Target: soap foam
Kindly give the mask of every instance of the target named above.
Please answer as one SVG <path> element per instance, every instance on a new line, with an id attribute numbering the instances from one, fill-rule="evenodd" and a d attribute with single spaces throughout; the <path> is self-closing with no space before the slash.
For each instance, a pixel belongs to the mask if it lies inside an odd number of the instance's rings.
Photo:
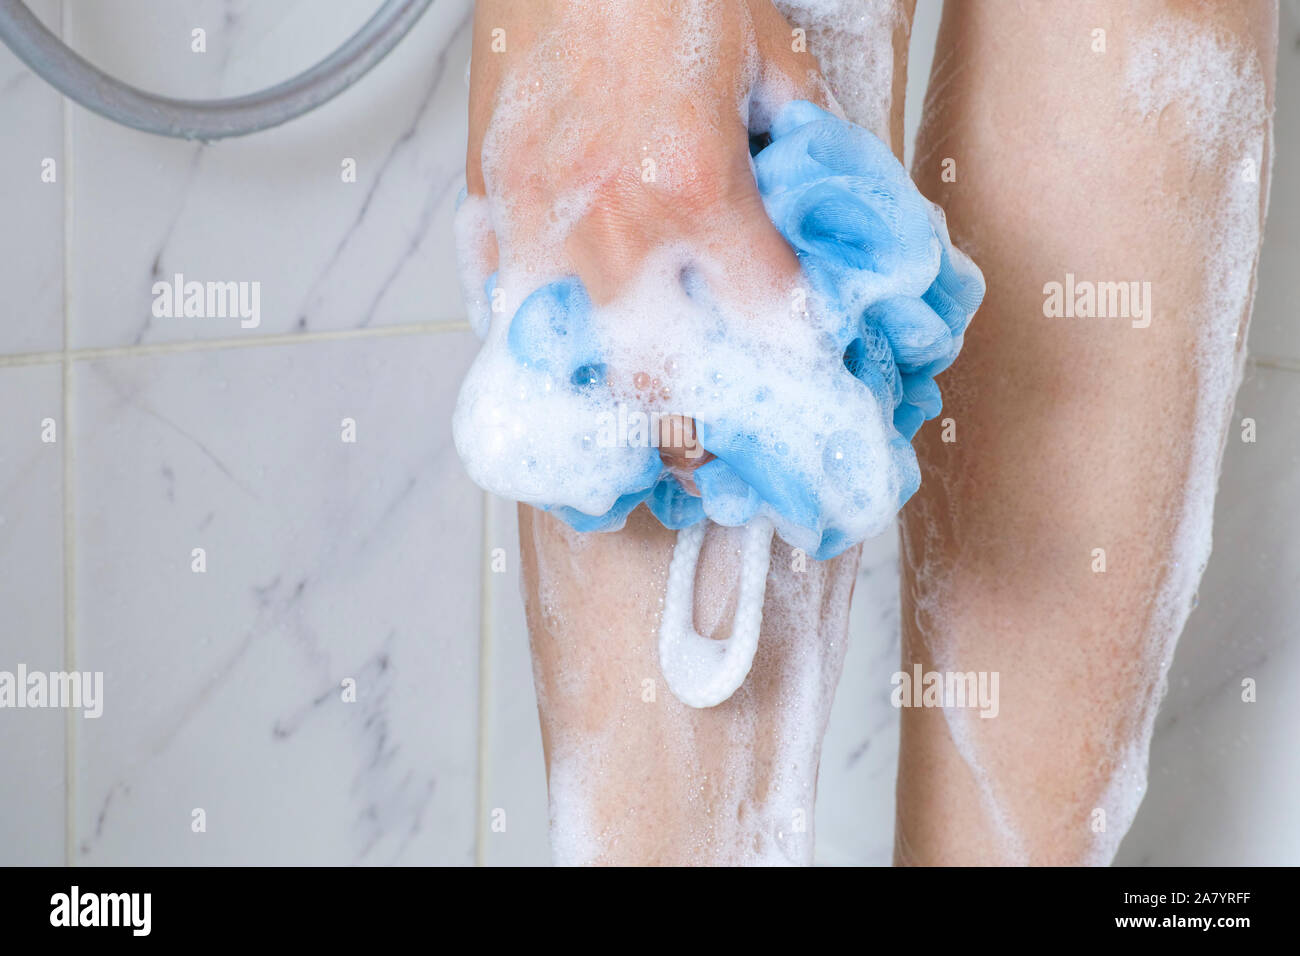
<path id="1" fill-rule="evenodd" d="M 743 313 L 718 300 L 703 309 L 696 291 L 683 284 L 682 275 L 712 270 L 706 258 L 689 250 L 667 247 L 656 253 L 630 291 L 613 303 L 593 310 L 595 349 L 607 366 L 605 387 L 578 390 L 554 370 L 522 366 L 507 349 L 509 317 L 495 315 L 484 346 L 466 378 L 453 421 L 457 447 L 473 481 L 495 493 L 538 506 L 567 506 L 589 515 L 602 514 L 657 461 L 657 448 L 637 447 L 637 436 L 611 435 L 609 424 L 620 404 L 634 412 L 684 415 L 705 423 L 726 420 L 767 447 L 781 449 L 790 469 L 819 479 L 822 510 L 855 541 L 877 534 L 891 523 L 904 479 L 890 453 L 893 409 L 882 409 L 870 390 L 842 369 L 842 354 L 825 346 L 840 318 L 832 308 L 816 305 L 806 314 L 794 315 L 786 301 L 749 303 Z M 765 503 L 759 513 L 773 521 L 784 540 L 811 553 L 818 548 L 819 530 L 794 524 Z M 655 387 L 637 389 L 637 375 L 649 376 Z"/>
<path id="2" fill-rule="evenodd" d="M 893 82 L 895 65 L 894 32 L 905 22 L 898 0 L 775 0 L 775 5 L 788 20 L 808 32 L 808 50 L 818 59 L 830 89 L 848 119 L 870 130 L 887 143 L 890 138 Z"/>

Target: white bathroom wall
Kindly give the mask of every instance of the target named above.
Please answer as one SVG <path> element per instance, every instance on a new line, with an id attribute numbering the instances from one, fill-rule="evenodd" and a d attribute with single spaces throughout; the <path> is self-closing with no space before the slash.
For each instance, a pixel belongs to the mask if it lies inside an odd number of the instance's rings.
<path id="1" fill-rule="evenodd" d="M 449 438 L 455 388 L 474 352 L 453 275 L 450 219 L 464 155 L 469 0 L 441 0 L 377 71 L 334 102 L 275 131 L 207 147 L 122 130 L 63 100 L 0 49 L 0 568 L 0 668 L 103 670 L 105 713 L 96 721 L 50 709 L 0 712 L 0 863 L 544 863 L 549 859 L 544 771 L 518 583 L 514 506 L 484 497 L 463 476 Z M 1294 296 L 1284 281 L 1300 253 L 1300 187 L 1283 173 L 1300 147 L 1300 18 L 1290 0 L 1283 10 L 1276 176 L 1248 376 L 1237 415 L 1258 419 L 1258 443 L 1230 442 L 1219 504 L 1216 551 L 1176 659 L 1152 754 L 1151 792 L 1120 855 L 1120 863 L 1300 862 L 1300 830 L 1288 820 L 1300 789 L 1298 654 L 1290 632 L 1300 606 L 1300 546 L 1296 514 L 1300 344 Z M 374 6 L 345 0 L 30 1 L 35 11 L 88 58 L 135 84 L 177 96 L 226 96 L 264 86 L 312 63 L 349 36 Z M 887 681 L 898 653 L 897 547 L 892 533 L 868 543 L 854 604 L 850 653 L 825 746 L 817 821 L 820 862 L 881 864 L 890 858 L 897 727 Z M 237 320 L 153 318 L 151 284 L 180 272 L 191 278 L 261 282 L 261 325 L 243 330 Z M 909 90 L 909 141 L 927 76 L 939 4 L 919 0 Z M 1238 702 L 1243 676 L 1259 680 L 1259 704 Z M 207 30 L 207 53 L 190 52 L 193 28 Z M 57 161 L 57 183 L 41 182 L 43 159 Z M 344 159 L 356 159 L 358 182 L 341 181 Z M 342 420 L 356 421 L 356 443 L 341 441 Z M 356 703 L 340 699 L 345 679 L 356 680 Z M 204 549 L 206 572 L 193 572 L 194 548 Z M 193 832 L 194 810 L 204 810 L 207 832 Z M 487 570 L 500 547 L 506 571 Z"/>
<path id="2" fill-rule="evenodd" d="M 67 445 L 41 441 L 50 419 L 61 442 L 63 375 L 58 361 L 16 361 L 11 357 L 59 350 L 63 340 L 63 201 L 60 189 L 39 183 L 42 160 L 63 158 L 61 98 L 0 47 L 0 240 L 0 432 L 0 670 L 15 671 L 20 662 L 37 672 L 63 669 L 65 658 L 64 449 Z M 5 710 L 0 717 L 0 863 L 42 864 L 62 861 L 66 820 L 66 720 L 56 710 Z M 58 25 L 59 0 L 41 0 L 30 6 L 47 24 Z"/>
<path id="3" fill-rule="evenodd" d="M 466 47 L 471 4 L 440 0 L 396 51 L 356 88 L 306 118 L 258 136 L 204 147 L 128 131 L 67 103 L 0 47 L 0 281 L 5 304 L 0 330 L 0 666 L 104 672 L 104 712 L 97 720 L 47 709 L 0 712 L 0 863 L 474 863 L 478 851 L 479 699 L 484 496 L 464 477 L 451 443 L 449 417 L 458 383 L 474 353 L 455 281 L 450 221 L 464 161 Z M 136 85 L 174 95 L 213 97 L 250 91 L 312 64 L 348 37 L 377 6 L 364 3 L 115 0 L 111 4 L 39 0 L 33 8 L 85 57 Z M 260 282 L 261 325 L 242 329 L 238 320 L 153 318 L 152 284 L 181 272 L 190 279 Z M 191 52 L 192 29 L 207 30 L 207 53 Z M 41 182 L 43 158 L 57 161 L 57 183 Z M 343 182 L 343 160 L 356 160 L 357 182 Z M 57 441 L 41 442 L 44 418 L 56 423 Z M 342 441 L 344 418 L 355 421 L 356 443 Z M 344 680 L 355 680 L 356 703 L 342 700 Z M 203 810 L 206 832 L 194 832 L 195 810 Z M 201 547 L 207 570 L 192 570 Z"/>

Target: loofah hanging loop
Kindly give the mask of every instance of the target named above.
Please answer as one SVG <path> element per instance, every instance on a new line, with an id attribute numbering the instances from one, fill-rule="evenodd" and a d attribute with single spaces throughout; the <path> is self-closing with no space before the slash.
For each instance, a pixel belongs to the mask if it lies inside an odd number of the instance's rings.
<path id="1" fill-rule="evenodd" d="M 731 635 L 723 640 L 708 639 L 694 630 L 693 621 L 696 571 L 708 521 L 702 521 L 679 531 L 670 566 L 659 638 L 660 667 L 671 691 L 683 704 L 698 708 L 714 707 L 730 698 L 749 674 L 758 644 L 774 530 L 773 522 L 758 516 L 747 524 L 741 551 L 741 566 L 738 603 Z"/>

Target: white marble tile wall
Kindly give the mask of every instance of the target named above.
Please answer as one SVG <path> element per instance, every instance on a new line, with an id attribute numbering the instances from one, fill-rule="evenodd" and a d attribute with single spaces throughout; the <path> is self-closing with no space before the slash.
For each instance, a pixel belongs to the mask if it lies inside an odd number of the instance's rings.
<path id="1" fill-rule="evenodd" d="M 466 70 L 471 4 L 466 0 L 438 0 L 401 44 L 359 84 L 328 105 L 279 128 L 211 147 L 141 135 L 79 108 L 71 112 L 72 172 L 76 209 L 69 240 L 74 317 L 69 335 L 77 348 L 308 331 L 365 328 L 401 323 L 463 321 L 449 224 L 464 167 Z M 196 97 L 236 96 L 284 79 L 337 48 L 378 6 L 367 3 L 309 0 L 268 4 L 233 0 L 124 0 L 108 4 L 71 4 L 67 18 L 71 43 L 103 68 L 142 88 Z M 202 281 L 235 279 L 261 282 L 261 325 L 242 331 L 234 320 L 170 321 L 151 318 L 152 284 L 179 274 Z M 206 29 L 208 53 L 190 53 L 191 30 Z M 355 159 L 357 182 L 344 182 L 343 162 Z"/>
<path id="2" fill-rule="evenodd" d="M 472 350 L 466 335 L 447 333 L 87 361 L 75 365 L 77 667 L 106 674 L 105 717 L 87 723 L 77 741 L 76 859 L 89 863 L 470 863 L 475 851 L 480 549 L 483 497 L 463 475 L 452 445 L 447 414 Z M 206 811 L 207 833 L 190 832 L 194 807 Z M 356 422 L 356 442 L 341 441 L 344 419 Z M 345 702 L 342 683 L 356 680 L 355 703 Z M 203 548 L 204 573 L 193 573 L 196 548 Z"/>
<path id="3" fill-rule="evenodd" d="M 65 669 L 64 622 L 63 450 L 68 436 L 60 432 L 62 416 L 62 374 L 59 365 L 0 368 L 0 669 L 14 674 L 22 664 L 32 673 Z M 62 711 L 47 709 L 6 710 L 0 716 L 0 863 L 47 865 L 63 862 L 67 794 L 65 779 L 67 719 Z M 55 421 L 55 435 L 43 435 L 45 419 Z"/>
<path id="4" fill-rule="evenodd" d="M 34 360 L 20 364 L 5 361 L 14 354 L 38 356 L 63 347 L 63 192 L 60 179 L 64 158 L 61 98 L 0 47 L 0 214 L 0 283 L 4 305 L 0 309 L 0 670 L 46 672 L 65 669 L 64 465 L 68 437 L 63 420 L 64 375 L 60 363 Z M 57 709 L 4 710 L 0 727 L 0 863 L 49 865 L 63 862 L 69 809 L 67 779 L 69 717 Z M 44 0 L 30 6 L 46 25 L 58 29 L 62 9 L 58 0 Z M 45 170 L 52 170 L 55 182 L 42 182 Z"/>
<path id="5" fill-rule="evenodd" d="M 0 863 L 473 863 L 479 855 L 481 559 L 486 499 L 464 476 L 451 443 L 449 416 L 457 386 L 474 352 L 454 277 L 450 219 L 463 165 L 469 1 L 440 0 L 391 57 L 340 99 L 301 120 L 257 137 L 206 146 L 168 141 L 118 127 L 68 104 L 0 47 L 0 282 L 7 302 L 0 328 L 0 669 L 103 671 L 105 708 L 97 720 L 50 709 L 3 712 L 0 734 Z M 267 85 L 311 64 L 349 36 L 374 8 L 351 2 L 38 3 L 33 8 L 84 56 L 134 84 L 179 96 L 223 96 Z M 153 318 L 152 282 L 179 272 L 192 279 L 261 282 L 261 325 L 244 330 L 237 320 Z M 191 29 L 207 29 L 207 53 L 190 52 Z M 56 183 L 40 181 L 45 156 L 56 161 Z M 357 182 L 343 182 L 343 159 L 356 160 Z M 44 419 L 55 423 L 55 442 L 42 441 Z M 354 420 L 356 441 L 344 441 L 344 419 Z"/>
<path id="6" fill-rule="evenodd" d="M 391 56 L 349 93 L 303 119 L 256 137 L 204 147 L 121 129 L 63 101 L 0 47 L 0 280 L 7 308 L 0 326 L 0 668 L 103 670 L 105 714 L 95 721 L 53 710 L 6 711 L 0 728 L 0 863 L 547 863 L 545 778 L 518 583 L 514 505 L 483 497 L 463 476 L 450 443 L 449 414 L 457 383 L 473 353 L 453 275 L 450 218 L 463 161 L 469 0 L 441 0 Z M 1300 320 L 1287 280 L 1300 253 L 1300 185 L 1277 175 L 1251 346 L 1256 359 L 1237 405 L 1260 424 L 1257 444 L 1230 443 L 1218 508 L 1217 548 L 1176 660 L 1152 750 L 1151 792 L 1120 855 L 1120 863 L 1300 862 L 1300 829 L 1279 830 L 1300 792 L 1294 621 L 1300 609 L 1300 527 L 1296 525 Z M 121 0 L 108 4 L 31 0 L 32 9 L 94 62 L 143 87 L 185 96 L 229 96 L 277 81 L 324 56 L 370 15 L 371 5 L 332 0 L 262 3 L 245 0 Z M 868 545 L 855 598 L 850 653 L 823 754 L 817 825 L 820 862 L 884 864 L 890 857 L 897 723 L 878 675 L 897 657 L 897 547 L 892 533 Z M 153 318 L 151 284 L 178 272 L 195 279 L 261 281 L 261 323 Z M 1284 2 L 1277 141 L 1280 171 L 1300 147 L 1300 15 Z M 923 91 L 939 4 L 921 0 L 914 43 L 908 129 Z M 1260 703 L 1239 705 L 1240 677 L 1258 678 Z M 193 28 L 207 29 L 208 53 L 189 51 Z M 357 160 L 358 182 L 341 181 L 343 159 Z M 507 555 L 503 574 L 486 570 L 496 547 Z M 356 420 L 356 443 L 341 441 L 342 419 Z M 56 160 L 57 182 L 41 182 L 43 159 Z M 341 700 L 344 679 L 356 679 L 356 703 Z M 193 572 L 193 548 L 204 548 L 206 571 Z M 194 810 L 203 809 L 207 832 L 193 832 Z M 504 832 L 489 826 L 495 810 L 505 810 Z"/>
<path id="7" fill-rule="evenodd" d="M 41 352 L 63 348 L 64 276 L 64 208 L 66 178 L 62 98 L 0 44 L 0 138 L 0 207 L 3 217 L 0 232 L 0 263 L 4 263 L 3 292 L 5 299 L 4 320 L 0 322 L 0 354 Z M 62 7 L 60 0 L 39 0 L 28 5 L 47 27 L 59 30 Z"/>

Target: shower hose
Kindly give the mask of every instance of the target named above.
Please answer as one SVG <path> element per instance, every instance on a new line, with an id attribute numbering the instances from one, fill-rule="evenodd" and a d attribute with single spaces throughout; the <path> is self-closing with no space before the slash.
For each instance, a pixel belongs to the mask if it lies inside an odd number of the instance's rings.
<path id="1" fill-rule="evenodd" d="M 245 135 L 280 125 L 306 113 L 341 93 L 372 69 L 402 39 L 434 0 L 386 0 L 379 9 L 350 39 L 319 63 L 294 77 L 269 88 L 242 96 L 209 100 L 176 99 L 140 90 L 98 69 L 69 48 L 39 21 L 22 0 L 0 0 L 0 40 L 25 64 L 64 95 L 107 119 L 149 133 L 189 140 L 209 141 Z"/>

